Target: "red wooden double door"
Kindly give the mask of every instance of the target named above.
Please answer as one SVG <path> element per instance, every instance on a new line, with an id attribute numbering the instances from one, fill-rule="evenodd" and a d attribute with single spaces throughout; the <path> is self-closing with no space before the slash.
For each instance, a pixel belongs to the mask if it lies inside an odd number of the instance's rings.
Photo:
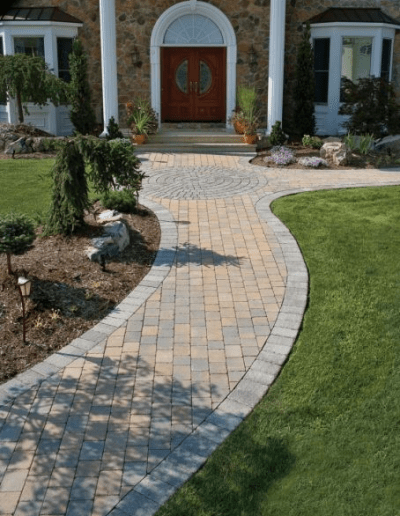
<path id="1" fill-rule="evenodd" d="M 226 117 L 226 49 L 221 47 L 214 48 L 210 47 L 174 48 L 163 47 L 161 56 L 162 76 L 162 111 L 161 115 L 162 121 L 168 122 L 187 121 L 225 121 Z"/>

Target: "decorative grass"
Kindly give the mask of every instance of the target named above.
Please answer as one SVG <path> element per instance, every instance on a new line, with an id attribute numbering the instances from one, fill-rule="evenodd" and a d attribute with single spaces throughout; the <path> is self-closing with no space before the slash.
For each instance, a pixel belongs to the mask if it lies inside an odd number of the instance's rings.
<path id="1" fill-rule="evenodd" d="M 310 273 L 310 297 L 302 328 L 291 354 L 274 385 L 253 412 L 208 460 L 205 466 L 158 512 L 160 516 L 398 516 L 400 508 L 400 186 L 305 193 L 280 199 L 273 204 L 274 212 L 289 228 L 298 240 Z"/>

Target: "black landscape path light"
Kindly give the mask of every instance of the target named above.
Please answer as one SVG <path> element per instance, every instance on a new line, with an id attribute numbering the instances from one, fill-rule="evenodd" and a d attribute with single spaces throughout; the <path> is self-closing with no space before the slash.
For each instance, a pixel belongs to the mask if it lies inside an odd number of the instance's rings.
<path id="1" fill-rule="evenodd" d="M 17 283 L 21 298 L 22 307 L 23 313 L 23 343 L 26 343 L 26 337 L 25 314 L 25 303 L 24 299 L 30 295 L 31 287 L 31 281 L 23 277 L 19 277 L 18 279 L 18 283 Z"/>

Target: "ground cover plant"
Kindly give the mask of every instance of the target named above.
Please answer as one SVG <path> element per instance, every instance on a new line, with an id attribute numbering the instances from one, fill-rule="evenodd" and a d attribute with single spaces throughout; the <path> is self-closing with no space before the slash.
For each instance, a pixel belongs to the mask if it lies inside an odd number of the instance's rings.
<path id="1" fill-rule="evenodd" d="M 396 516 L 400 505 L 400 485 L 398 481 L 400 436 L 399 427 L 400 401 L 400 326 L 399 322 L 400 272 L 398 258 L 400 251 L 400 186 L 305 193 L 280 199 L 273 204 L 273 211 L 288 227 L 298 240 L 310 274 L 309 304 L 300 333 L 289 358 L 274 385 L 253 412 L 217 450 L 202 469 L 158 512 L 157 516 L 324 516 Z"/>

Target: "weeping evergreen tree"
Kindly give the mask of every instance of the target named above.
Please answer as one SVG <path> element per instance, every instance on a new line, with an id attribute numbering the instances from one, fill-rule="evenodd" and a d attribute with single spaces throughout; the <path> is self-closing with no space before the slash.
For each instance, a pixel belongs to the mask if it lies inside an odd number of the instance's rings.
<path id="1" fill-rule="evenodd" d="M 73 48 L 69 58 L 71 80 L 69 84 L 69 98 L 71 106 L 70 116 L 71 120 L 75 127 L 77 132 L 84 135 L 90 134 L 94 131 L 96 124 L 96 120 L 94 111 L 91 105 L 91 95 L 88 78 L 87 67 L 87 56 L 83 49 L 82 43 L 77 38 L 73 44 Z"/>
<path id="2" fill-rule="evenodd" d="M 297 52 L 296 77 L 294 94 L 295 106 L 294 117 L 295 115 L 295 125 L 300 136 L 303 136 L 304 134 L 313 135 L 315 131 L 314 98 L 315 92 L 314 59 L 313 49 L 310 40 L 311 37 L 310 26 L 308 22 L 303 33 L 302 39 Z"/>
<path id="3" fill-rule="evenodd" d="M 64 104 L 68 104 L 67 87 L 66 83 L 50 72 L 47 65 L 42 57 L 23 54 L 16 54 L 14 55 L 0 55 L 0 95 L 3 99 L 9 97 L 14 98 L 17 105 L 19 123 L 24 123 L 24 113 L 29 114 L 26 104 L 28 102 L 42 106 L 46 105 L 50 101 L 55 105 Z"/>
<path id="4" fill-rule="evenodd" d="M 74 139 L 71 139 L 61 146 L 56 158 L 56 161 L 52 169 L 53 188 L 49 214 L 45 230 L 47 234 L 71 234 L 78 228 L 84 224 L 84 212 L 89 206 L 88 186 L 87 179 L 85 172 L 85 164 L 84 159 Z"/>

